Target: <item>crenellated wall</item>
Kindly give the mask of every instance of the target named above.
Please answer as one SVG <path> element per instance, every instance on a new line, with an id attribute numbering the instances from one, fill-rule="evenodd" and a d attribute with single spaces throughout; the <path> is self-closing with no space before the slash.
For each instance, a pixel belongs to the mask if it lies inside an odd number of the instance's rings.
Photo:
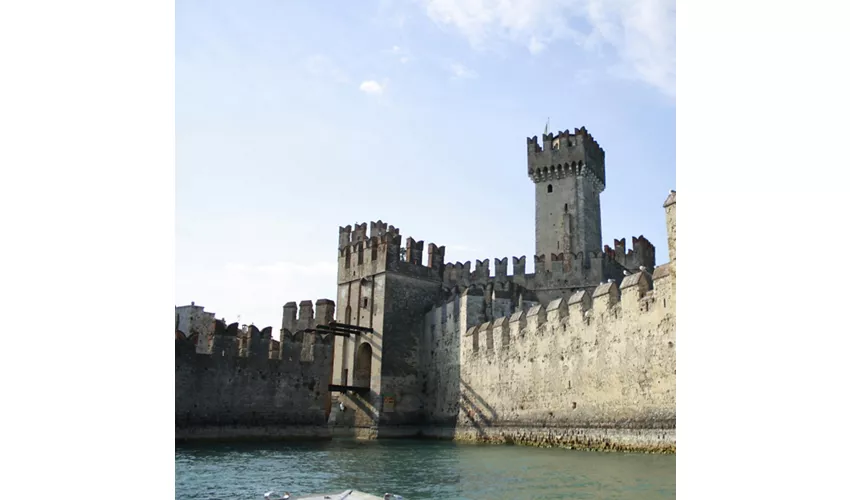
<path id="1" fill-rule="evenodd" d="M 455 426 L 454 438 L 482 441 L 527 441 L 569 446 L 667 451 L 675 449 L 675 305 L 672 295 L 672 282 L 667 265 L 658 267 L 654 278 L 644 271 L 626 277 L 620 287 L 613 281 L 599 286 L 591 293 L 584 291 L 545 304 L 512 304 L 515 313 L 495 318 L 488 316 L 485 295 L 469 291 L 428 313 L 422 340 L 431 347 L 428 359 L 423 361 L 425 375 L 426 416 L 437 434 Z"/>
<path id="2" fill-rule="evenodd" d="M 624 239 L 615 241 L 615 248 L 589 252 L 565 252 L 534 256 L 528 270 L 526 257 L 512 257 L 512 275 L 507 257 L 491 259 L 451 263 L 445 263 L 446 248 L 430 243 L 424 256 L 425 243 L 409 237 L 403 241 L 399 229 L 379 221 L 340 228 L 340 250 L 337 321 L 375 329 L 373 333 L 335 339 L 334 384 L 359 387 L 368 386 L 368 394 L 348 393 L 338 395 L 345 408 L 332 418 L 335 426 L 358 428 L 371 438 L 387 432 L 410 433 L 423 426 L 454 428 L 461 406 L 470 396 L 462 390 L 464 383 L 475 385 L 475 371 L 470 372 L 471 380 L 462 383 L 462 370 L 472 369 L 464 355 L 463 332 L 477 325 L 484 336 L 473 341 L 486 350 L 511 344 L 511 332 L 522 337 L 525 327 L 536 329 L 541 321 L 532 312 L 550 304 L 588 304 L 598 311 L 604 301 L 619 305 L 619 284 L 631 280 L 630 273 L 648 277 L 655 267 L 655 247 L 643 237 L 632 238 L 633 250 L 626 251 Z M 624 325 L 608 323 L 604 314 L 594 325 L 605 324 L 618 333 Z M 284 319 L 294 323 L 296 305 L 291 303 Z M 520 412 L 512 422 L 518 425 L 526 421 L 527 414 Z M 644 294 L 653 297 L 651 279 Z M 504 373 L 499 377 L 513 377 L 520 383 L 519 375 Z M 621 305 L 612 306 L 615 316 Z"/>
<path id="3" fill-rule="evenodd" d="M 178 439 L 273 437 L 327 438 L 338 434 L 369 438 L 425 435 L 463 440 L 647 451 L 675 451 L 675 371 L 676 191 L 664 201 L 670 262 L 656 267 L 654 245 L 642 236 L 632 237 L 632 249 L 626 249 L 626 238 L 615 240 L 613 248 L 602 244 L 600 195 L 605 188 L 605 152 L 584 128 L 568 131 L 527 139 L 527 174 L 535 185 L 535 255 L 454 262 L 446 261 L 446 247 L 403 236 L 398 228 L 380 220 L 339 228 L 337 300 L 286 302 L 278 341 L 272 338 L 272 327 L 228 325 L 193 305 L 176 309 L 176 432 Z M 315 328 L 335 322 L 364 327 L 338 336 L 317 335 Z"/>
<path id="4" fill-rule="evenodd" d="M 334 302 L 324 299 L 317 302 L 317 312 L 314 316 L 312 301 L 302 301 L 299 318 L 294 317 L 294 302 L 284 306 L 284 324 L 279 342 L 273 340 L 271 326 L 260 330 L 252 325 L 242 328 L 237 324 L 226 325 L 216 320 L 209 353 L 198 353 L 191 341 L 178 339 L 176 345 L 176 439 L 260 438 L 330 438 L 326 423 L 330 409 L 329 386 L 333 356 L 333 337 L 304 331 L 333 320 Z"/>
<path id="5" fill-rule="evenodd" d="M 675 239 L 675 192 L 665 202 L 671 262 L 656 267 L 651 273 L 644 269 L 624 276 L 620 283 L 613 280 L 554 299 L 535 302 L 516 295 L 500 293 L 493 287 L 471 285 L 429 312 L 422 329 L 423 391 L 425 395 L 426 435 L 476 441 L 508 442 L 567 447 L 670 452 L 675 450 L 676 388 Z M 504 260 L 498 260 L 497 274 L 504 277 Z"/>
<path id="6" fill-rule="evenodd" d="M 614 279 L 618 284 L 622 279 L 625 271 L 637 271 L 642 265 L 651 273 L 655 265 L 655 248 L 645 237 L 632 238 L 634 250 L 625 250 L 625 239 L 616 241 L 614 251 L 606 246 L 604 250 L 572 253 L 564 252 L 533 256 L 529 262 L 525 256 L 511 258 L 513 274 L 509 274 L 507 257 L 493 259 L 494 268 L 491 276 L 490 259 L 476 260 L 474 269 L 471 262 L 445 262 L 446 248 L 432 243 L 428 245 L 426 255 L 424 242 L 407 237 L 402 247 L 402 237 L 399 229 L 380 221 L 339 228 L 340 234 L 338 283 L 343 294 L 360 297 L 354 283 L 359 280 L 374 278 L 388 272 L 419 280 L 442 283 L 442 292 L 432 306 L 448 296 L 454 288 L 461 289 L 475 285 L 503 291 L 518 287 L 533 292 L 538 300 L 547 302 L 559 298 L 563 298 L 580 289 L 588 289 L 605 280 Z M 358 308 L 338 294 L 340 312 L 339 321 L 354 322 L 361 320 L 356 314 Z M 352 307 L 352 313 L 347 312 L 347 307 Z"/>
<path id="7" fill-rule="evenodd" d="M 262 330 L 253 325 L 245 325 L 237 335 L 238 357 L 254 357 L 267 358 L 271 357 L 272 351 L 272 327 L 267 327 Z"/>
<path id="8" fill-rule="evenodd" d="M 556 254 L 533 256 L 531 272 L 527 272 L 526 256 L 512 258 L 513 274 L 508 274 L 508 257 L 494 259 L 495 265 L 495 275 L 490 275 L 490 259 L 476 260 L 474 272 L 469 261 L 446 264 L 442 277 L 443 285 L 449 288 L 456 286 L 463 287 L 474 285 L 484 286 L 489 283 L 503 283 L 512 282 L 529 289 L 539 289 L 563 286 L 586 286 L 588 282 L 599 282 L 603 277 L 605 255 L 594 252 L 589 255 L 587 260 L 581 252 L 577 254 Z"/>
<path id="9" fill-rule="evenodd" d="M 606 181 L 605 172 L 605 152 L 585 127 L 574 130 L 573 135 L 567 130 L 561 132 L 542 135 L 542 147 L 536 136 L 527 139 L 528 167 L 528 175 L 538 179 L 553 176 L 570 169 L 578 173 L 586 173 L 594 176 L 603 189 Z"/>
<path id="10" fill-rule="evenodd" d="M 349 226 L 339 228 L 338 268 L 338 283 L 343 283 L 389 271 L 408 275 L 412 277 L 435 280 L 441 280 L 445 248 L 432 243 L 428 245 L 428 254 L 424 254 L 424 242 L 408 237 L 403 246 L 400 230 L 379 220 L 369 223 L 370 231 L 367 237 L 367 223 L 355 224 L 354 230 Z"/>
<path id="11" fill-rule="evenodd" d="M 495 258 L 495 274 L 491 277 L 489 266 L 490 260 L 476 261 L 475 271 L 471 271 L 471 262 L 446 264 L 443 274 L 443 287 L 445 293 L 455 288 L 462 289 L 469 286 L 490 287 L 496 290 L 522 289 L 528 291 L 527 295 L 544 302 L 567 297 L 579 289 L 591 289 L 600 282 L 611 279 L 618 283 L 622 280 L 627 269 L 615 259 L 613 255 L 602 252 L 589 252 L 586 257 L 582 252 L 575 254 L 564 253 L 533 256 L 529 268 L 526 257 L 512 257 L 512 274 L 508 274 L 508 258 Z M 645 267 L 651 272 L 654 267 L 654 253 L 652 253 L 651 264 Z"/>
<path id="12" fill-rule="evenodd" d="M 655 248 L 653 244 L 642 235 L 638 237 L 632 237 L 632 249 L 626 251 L 626 239 L 615 240 L 613 249 L 607 245 L 604 246 L 604 252 L 609 259 L 615 261 L 626 270 L 633 272 L 639 271 L 640 267 L 645 267 L 647 271 L 652 272 L 656 263 L 655 256 Z"/>
<path id="13" fill-rule="evenodd" d="M 504 316 L 509 316 L 516 311 L 526 311 L 538 305 L 537 302 L 524 299 L 521 293 L 510 294 L 493 290 L 489 291 L 473 285 L 453 295 L 449 299 L 426 314 L 421 334 L 421 342 L 423 346 L 421 359 L 424 402 L 424 418 L 428 425 L 446 427 L 455 426 L 460 406 L 460 387 L 462 333 L 474 325 L 481 325 L 493 320 L 501 326 Z"/>

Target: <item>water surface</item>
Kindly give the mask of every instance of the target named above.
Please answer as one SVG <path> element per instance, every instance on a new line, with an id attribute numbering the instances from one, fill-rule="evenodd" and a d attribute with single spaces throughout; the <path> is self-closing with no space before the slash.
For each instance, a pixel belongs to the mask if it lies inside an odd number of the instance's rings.
<path id="1" fill-rule="evenodd" d="M 176 449 L 176 500 L 261 500 L 263 493 L 270 490 L 291 492 L 295 495 L 339 491 L 351 488 L 378 495 L 389 491 L 411 499 L 635 499 L 658 500 L 675 498 L 675 456 L 592 452 L 499 445 L 466 445 L 443 441 L 374 441 L 335 440 L 330 442 L 304 443 L 178 445 Z"/>

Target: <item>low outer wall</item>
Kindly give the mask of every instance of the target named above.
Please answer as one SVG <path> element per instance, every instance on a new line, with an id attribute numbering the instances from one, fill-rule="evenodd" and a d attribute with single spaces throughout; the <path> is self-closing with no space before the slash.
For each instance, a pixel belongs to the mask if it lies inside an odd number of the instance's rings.
<path id="1" fill-rule="evenodd" d="M 317 338 L 311 361 L 269 359 L 262 357 L 239 357 L 196 354 L 194 348 L 178 341 L 176 348 L 176 440 L 206 439 L 295 438 L 329 438 L 330 434 L 326 425 L 330 402 L 328 388 L 330 374 L 331 348 L 329 342 Z"/>
<path id="2" fill-rule="evenodd" d="M 591 298 L 586 292 L 506 318 L 470 328 L 461 339 L 460 409 L 453 437 L 460 440 L 518 443 L 581 448 L 669 452 L 675 452 L 675 303 L 666 266 L 657 269 L 655 284 L 645 273 L 624 279 L 622 292 L 614 282 L 598 287 Z M 447 428 L 434 428 L 424 434 L 446 437 Z"/>

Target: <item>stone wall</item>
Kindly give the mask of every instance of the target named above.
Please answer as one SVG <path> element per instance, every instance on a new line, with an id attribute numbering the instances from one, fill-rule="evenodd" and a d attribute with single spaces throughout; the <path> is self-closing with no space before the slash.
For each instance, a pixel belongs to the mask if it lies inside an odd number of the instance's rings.
<path id="1" fill-rule="evenodd" d="M 676 255 L 676 191 L 672 190 L 670 193 L 663 206 L 666 214 L 666 223 L 668 238 L 668 245 L 670 262 L 675 269 Z"/>
<path id="2" fill-rule="evenodd" d="M 330 434 L 326 425 L 331 403 L 328 388 L 330 382 L 333 353 L 333 336 L 303 331 L 327 323 L 333 316 L 334 302 L 320 299 L 314 318 L 312 301 L 301 301 L 298 319 L 290 303 L 284 309 L 284 326 L 277 351 L 271 338 L 271 327 L 260 330 L 253 326 L 239 329 L 238 324 L 224 325 L 223 321 L 215 321 L 210 353 L 198 353 L 189 339 L 177 339 L 175 352 L 176 438 L 180 440 L 233 438 L 329 438 Z"/>
<path id="3" fill-rule="evenodd" d="M 471 287 L 427 313 L 421 334 L 422 354 L 421 364 L 423 384 L 424 416 L 428 426 L 453 427 L 457 422 L 461 397 L 460 387 L 461 373 L 461 345 L 462 335 L 470 325 L 479 325 L 486 321 L 488 312 L 488 304 L 482 289 Z M 531 307 L 537 304 L 519 301 L 509 301 L 509 308 Z"/>
<path id="4" fill-rule="evenodd" d="M 625 238 L 615 240 L 613 249 L 607 245 L 604 246 L 604 251 L 608 257 L 616 262 L 625 269 L 631 272 L 636 272 L 642 266 L 646 268 L 650 273 L 654 270 L 655 262 L 655 247 L 642 235 L 638 237 L 632 237 L 632 250 L 626 250 L 626 242 Z"/>
<path id="5" fill-rule="evenodd" d="M 176 439 L 239 438 L 256 436 L 277 437 L 328 437 L 326 422 L 329 409 L 328 388 L 332 350 L 330 340 L 318 338 L 312 348 L 313 362 L 287 362 L 266 357 L 243 357 L 202 354 L 194 352 L 194 345 L 179 341 L 176 347 Z"/>
<path id="6" fill-rule="evenodd" d="M 374 332 L 336 340 L 333 382 L 342 385 L 362 386 L 366 379 L 355 375 L 363 370 L 368 370 L 369 393 L 365 394 L 348 393 L 335 396 L 335 403 L 342 402 L 345 409 L 338 413 L 335 407 L 332 425 L 356 431 L 371 428 L 376 432 L 379 424 L 383 433 L 393 432 L 402 435 L 419 432 L 413 426 L 421 425 L 423 404 L 419 363 L 421 358 L 419 340 L 424 312 L 440 300 L 441 282 L 424 267 L 414 262 L 399 261 L 391 263 L 391 271 L 338 283 L 338 321 L 373 328 Z M 427 271 L 419 275 L 415 269 Z"/>
<path id="7" fill-rule="evenodd" d="M 424 313 L 440 300 L 441 294 L 441 282 L 413 278 L 398 274 L 388 273 L 387 278 L 387 287 L 386 308 L 384 319 L 381 358 L 382 367 L 380 387 L 382 398 L 392 398 L 392 408 L 383 407 L 380 422 L 380 426 L 413 426 L 422 424 L 422 410 L 424 406 L 420 365 L 420 335 Z"/>
<path id="8" fill-rule="evenodd" d="M 642 271 L 626 276 L 619 285 L 615 280 L 540 304 L 471 287 L 429 312 L 421 332 L 423 381 L 426 421 L 424 435 L 473 441 L 522 443 L 549 446 L 670 452 L 675 451 L 676 377 L 675 328 L 675 192 L 665 203 L 672 261 L 656 268 L 652 274 Z M 499 317 L 496 312 L 511 312 Z"/>
<path id="9" fill-rule="evenodd" d="M 599 195 L 605 188 L 604 153 L 589 133 L 583 128 L 572 133 L 544 134 L 542 148 L 537 142 L 537 137 L 528 139 L 528 176 L 535 183 L 536 241 L 536 254 L 578 253 L 601 252 L 601 217 Z"/>
<path id="10" fill-rule="evenodd" d="M 340 246 L 338 250 L 338 284 L 342 286 L 366 278 L 392 273 L 430 282 L 441 282 L 444 295 L 453 288 L 461 289 L 475 285 L 483 287 L 493 285 L 495 289 L 504 290 L 514 286 L 539 293 L 539 300 L 548 301 L 597 284 L 604 280 L 613 279 L 619 283 L 623 279 L 624 263 L 638 262 L 635 257 L 640 254 L 640 263 L 652 271 L 655 265 L 654 247 L 642 236 L 631 240 L 640 244 L 633 250 L 626 251 L 625 240 L 615 240 L 616 252 L 600 248 L 596 251 L 563 252 L 511 258 L 513 274 L 509 272 L 509 261 L 507 257 L 493 259 L 495 273 L 491 275 L 491 259 L 476 260 L 474 270 L 470 261 L 450 263 L 444 262 L 446 249 L 431 243 L 425 253 L 424 242 L 408 238 L 403 247 L 400 230 L 381 221 L 368 223 L 372 229 L 367 238 L 366 223 L 356 225 L 353 233 L 350 226 L 340 227 Z M 356 308 L 353 316 L 345 316 L 346 304 L 338 300 L 339 310 L 338 320 L 351 323 L 358 321 Z M 598 217 L 598 212 L 587 216 Z M 439 298 L 433 305 L 440 303 Z"/>
<path id="11" fill-rule="evenodd" d="M 461 401 L 456 438 L 482 440 L 542 440 L 541 444 L 628 449 L 632 447 L 665 451 L 675 450 L 675 318 L 671 280 L 664 266 L 659 268 L 655 282 L 644 272 L 624 279 L 622 290 L 614 283 L 599 286 L 591 297 L 585 292 L 579 292 L 568 301 L 562 300 L 469 328 L 461 340 L 460 384 Z M 466 307 L 475 308 L 483 304 L 470 302 Z M 617 428 L 616 436 L 609 431 Z"/>
<path id="12" fill-rule="evenodd" d="M 381 382 L 383 338 L 382 334 L 385 311 L 385 298 L 387 294 L 387 274 L 383 272 L 377 275 L 359 274 L 359 278 L 342 281 L 338 284 L 337 301 L 337 322 L 375 329 L 376 333 L 367 333 L 349 337 L 339 337 L 335 338 L 333 383 L 338 385 L 357 386 L 369 385 L 369 394 L 361 395 L 354 393 L 336 394 L 332 395 L 334 403 L 331 420 L 332 426 L 352 432 L 357 428 L 366 429 L 376 426 L 381 402 L 380 393 Z M 337 403 L 343 403 L 345 410 L 338 411 Z"/>

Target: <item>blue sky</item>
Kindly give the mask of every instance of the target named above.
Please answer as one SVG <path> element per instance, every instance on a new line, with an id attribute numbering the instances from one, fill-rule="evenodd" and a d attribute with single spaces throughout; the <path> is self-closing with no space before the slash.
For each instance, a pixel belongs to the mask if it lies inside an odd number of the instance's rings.
<path id="1" fill-rule="evenodd" d="M 193 301 L 227 320 L 279 328 L 284 302 L 336 297 L 336 252 L 339 226 L 381 219 L 400 228 L 403 236 L 445 245 L 447 262 L 492 259 L 534 254 L 534 187 L 526 175 L 525 138 L 541 134 L 548 117 L 553 131 L 585 126 L 606 151 L 607 188 L 602 195 L 603 243 L 642 234 L 656 245 L 658 263 L 668 260 L 662 204 L 669 190 L 675 188 L 675 9 L 673 1 L 526 0 L 276 1 L 176 1 L 176 305 Z"/>

